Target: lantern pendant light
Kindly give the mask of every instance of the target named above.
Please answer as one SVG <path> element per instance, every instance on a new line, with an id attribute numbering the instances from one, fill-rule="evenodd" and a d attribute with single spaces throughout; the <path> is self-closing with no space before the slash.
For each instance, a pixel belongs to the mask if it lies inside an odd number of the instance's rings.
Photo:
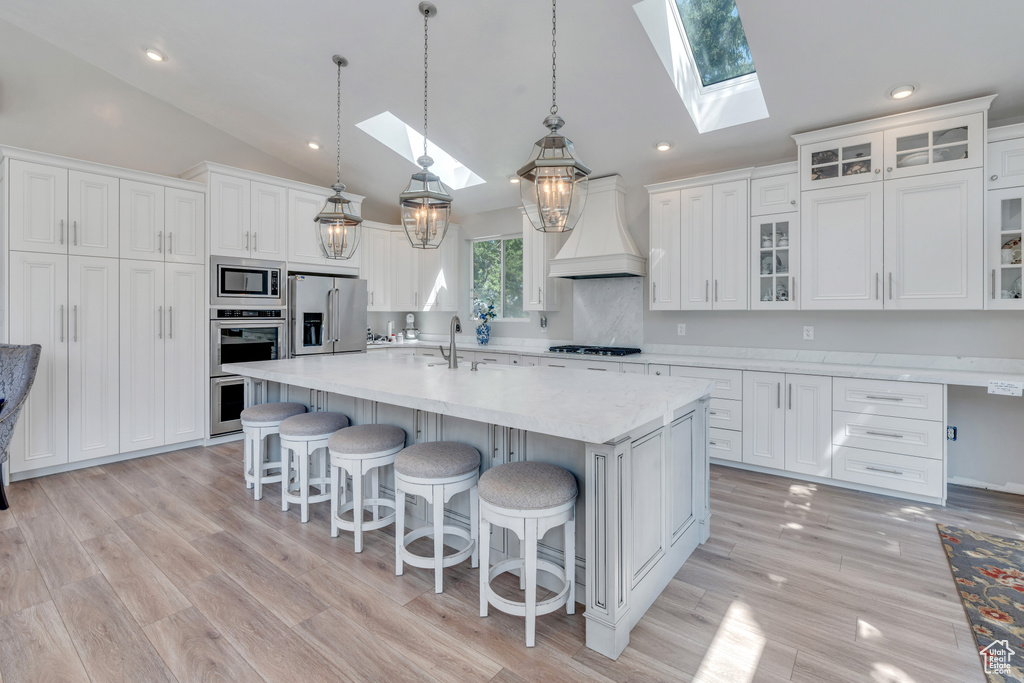
<path id="1" fill-rule="evenodd" d="M 352 258 L 358 246 L 360 232 L 359 227 L 363 219 L 358 214 L 351 201 L 342 195 L 346 187 L 341 181 L 341 69 L 349 64 L 341 55 L 334 55 L 332 59 L 337 66 L 337 173 L 336 182 L 332 187 L 335 194 L 328 198 L 324 206 L 316 217 L 318 236 L 325 256 L 330 259 L 347 260 Z"/>
<path id="2" fill-rule="evenodd" d="M 429 172 L 429 168 L 434 162 L 427 154 L 427 104 L 428 100 L 427 57 L 427 21 L 438 13 L 436 8 L 431 2 L 420 2 L 418 8 L 424 20 L 424 153 L 416 162 L 421 166 L 421 170 L 413 174 L 406 190 L 400 194 L 400 204 L 403 227 L 413 248 L 424 249 L 437 249 L 441 244 L 447 231 L 451 216 L 452 197 L 438 176 Z"/>
<path id="3" fill-rule="evenodd" d="M 543 121 L 550 133 L 535 143 L 532 157 L 517 173 L 521 179 L 520 188 L 523 208 L 536 230 L 543 232 L 568 232 L 573 229 L 582 213 L 587 198 L 588 180 L 591 170 L 576 158 L 573 142 L 557 132 L 566 122 L 557 114 L 556 93 L 556 0 L 552 0 L 552 103 L 548 117 Z"/>

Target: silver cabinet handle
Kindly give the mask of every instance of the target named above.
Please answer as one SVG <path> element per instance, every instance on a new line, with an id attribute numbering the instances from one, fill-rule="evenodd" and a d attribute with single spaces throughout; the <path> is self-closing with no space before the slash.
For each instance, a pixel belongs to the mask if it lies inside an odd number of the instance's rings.
<path id="1" fill-rule="evenodd" d="M 905 400 L 903 397 L 888 396 L 874 395 L 866 395 L 865 398 L 873 400 L 879 400 L 896 401 L 900 402 Z"/>
<path id="2" fill-rule="evenodd" d="M 717 411 L 709 411 L 709 415 L 713 416 L 717 416 Z"/>
<path id="3" fill-rule="evenodd" d="M 781 383 L 777 383 L 777 408 L 781 408 Z"/>
<path id="4" fill-rule="evenodd" d="M 159 305 L 158 310 L 158 339 L 163 339 L 163 307 Z"/>
<path id="5" fill-rule="evenodd" d="M 554 364 L 550 364 L 546 367 L 552 367 L 563 368 L 566 366 L 562 365 Z"/>
<path id="6" fill-rule="evenodd" d="M 792 302 L 797 301 L 796 294 L 797 285 L 796 284 L 796 280 L 795 276 L 791 276 L 791 282 L 790 301 Z"/>
<path id="7" fill-rule="evenodd" d="M 791 206 L 792 205 L 796 205 L 796 200 L 794 199 L 790 201 Z"/>
<path id="8" fill-rule="evenodd" d="M 163 253 L 163 232 L 159 230 L 157 237 L 157 249 L 158 253 Z"/>
<path id="9" fill-rule="evenodd" d="M 59 219 L 59 242 L 62 246 L 64 243 L 64 219 Z"/>
<path id="10" fill-rule="evenodd" d="M 605 368 L 601 368 L 589 367 L 586 369 L 594 371 L 607 371 L 607 369 Z"/>
<path id="11" fill-rule="evenodd" d="M 787 385 L 787 397 L 788 409 L 792 411 L 792 385 L 791 383 Z"/>
<path id="12" fill-rule="evenodd" d="M 656 303 L 657 301 L 657 284 L 658 283 L 654 282 L 652 284 L 653 286 L 652 303 Z"/>
<path id="13" fill-rule="evenodd" d="M 893 300 L 893 275 L 891 270 L 888 275 L 889 285 L 889 300 Z"/>
<path id="14" fill-rule="evenodd" d="M 538 302 L 542 304 L 543 299 L 542 292 L 542 288 L 538 286 Z"/>
<path id="15" fill-rule="evenodd" d="M 881 172 L 881 169 L 879 168 L 875 168 L 874 173 L 877 174 Z"/>
<path id="16" fill-rule="evenodd" d="M 172 255 L 173 251 L 173 233 L 168 231 L 167 236 L 168 243 L 167 246 L 167 253 Z"/>
<path id="17" fill-rule="evenodd" d="M 706 291 L 705 300 L 707 303 L 710 299 L 709 293 L 710 285 L 710 281 L 706 279 Z"/>
<path id="18" fill-rule="evenodd" d="M 414 292 L 414 304 L 417 308 L 418 306 L 418 291 Z"/>
<path id="19" fill-rule="evenodd" d="M 867 470 L 892 474 L 902 476 L 904 472 L 897 470 L 893 470 L 884 468 L 880 468 L 871 466 L 865 466 L 866 471 Z"/>
<path id="20" fill-rule="evenodd" d="M 887 167 L 886 171 L 890 173 L 894 170 L 893 169 L 892 167 Z"/>
<path id="21" fill-rule="evenodd" d="M 990 178 L 991 181 L 995 181 L 998 179 L 998 175 L 993 174 Z"/>
<path id="22" fill-rule="evenodd" d="M 655 375 L 659 376 L 661 375 L 661 371 L 659 370 L 657 371 L 655 371 Z"/>
<path id="23" fill-rule="evenodd" d="M 372 290 L 370 293 L 370 304 L 373 305 L 374 303 L 374 293 Z"/>
<path id="24" fill-rule="evenodd" d="M 717 442 L 708 440 L 710 441 L 708 442 L 709 446 L 716 446 L 718 445 Z"/>
<path id="25" fill-rule="evenodd" d="M 877 301 L 880 297 L 880 273 L 876 273 L 875 283 L 876 285 L 876 295 L 875 297 Z"/>
<path id="26" fill-rule="evenodd" d="M 995 280 L 996 270 L 992 268 L 991 275 L 991 297 L 993 300 L 996 299 L 996 293 Z"/>
<path id="27" fill-rule="evenodd" d="M 73 246 L 77 246 L 77 219 L 72 222 L 72 242 Z"/>
<path id="28" fill-rule="evenodd" d="M 173 338 L 173 307 L 169 306 L 168 309 L 168 330 L 167 334 L 169 340 Z"/>
<path id="29" fill-rule="evenodd" d="M 254 231 L 252 238 L 253 238 L 253 242 L 252 251 L 254 252 L 258 252 L 258 245 L 257 247 L 258 241 L 258 233 Z"/>
<path id="30" fill-rule="evenodd" d="M 59 305 L 59 315 L 60 327 L 59 342 L 63 343 L 65 340 L 64 315 L 64 305 Z"/>
<path id="31" fill-rule="evenodd" d="M 72 340 L 77 343 L 78 339 L 77 331 L 78 325 L 78 306 L 74 305 L 72 308 L 72 314 L 73 318 L 72 323 Z"/>
<path id="32" fill-rule="evenodd" d="M 718 293 L 718 281 L 716 278 L 714 281 L 714 302 L 718 302 L 719 298 Z"/>
<path id="33" fill-rule="evenodd" d="M 889 437 L 894 438 L 904 438 L 904 435 L 896 433 L 892 433 L 871 431 L 864 432 L 868 435 L 877 436 Z"/>
<path id="34" fill-rule="evenodd" d="M 249 239 L 250 233 L 247 231 L 245 234 L 245 248 L 248 252 L 249 248 Z"/>

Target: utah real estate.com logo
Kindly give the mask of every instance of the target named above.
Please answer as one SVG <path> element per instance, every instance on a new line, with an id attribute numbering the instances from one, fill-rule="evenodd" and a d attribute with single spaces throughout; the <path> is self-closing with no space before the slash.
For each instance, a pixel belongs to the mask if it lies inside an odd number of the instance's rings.
<path id="1" fill-rule="evenodd" d="M 980 651 L 984 664 L 984 669 L 986 674 L 995 674 L 1006 675 L 1010 673 L 1010 660 L 1016 652 L 1009 647 L 1008 641 L 1004 639 L 995 641 Z"/>

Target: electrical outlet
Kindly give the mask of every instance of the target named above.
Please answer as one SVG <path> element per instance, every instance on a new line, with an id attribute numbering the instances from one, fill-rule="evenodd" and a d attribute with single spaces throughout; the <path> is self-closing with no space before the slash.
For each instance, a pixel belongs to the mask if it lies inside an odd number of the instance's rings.
<path id="1" fill-rule="evenodd" d="M 546 316 L 541 316 L 539 319 L 540 328 L 544 330 L 547 326 L 547 320 Z"/>
<path id="2" fill-rule="evenodd" d="M 814 340 L 814 326 L 803 326 L 803 340 L 808 341 Z"/>
<path id="3" fill-rule="evenodd" d="M 957 428 L 954 426 L 947 426 L 946 431 L 946 436 L 947 440 L 953 441 L 957 441 Z"/>
<path id="4" fill-rule="evenodd" d="M 678 336 L 685 336 L 686 334 L 686 324 L 684 323 L 679 323 L 677 326 L 677 332 Z"/>

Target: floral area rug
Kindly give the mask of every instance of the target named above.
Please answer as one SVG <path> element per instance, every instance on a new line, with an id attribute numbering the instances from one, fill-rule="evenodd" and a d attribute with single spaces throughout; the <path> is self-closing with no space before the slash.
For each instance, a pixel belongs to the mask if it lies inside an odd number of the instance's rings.
<path id="1" fill-rule="evenodd" d="M 938 529 L 962 603 L 971 626 L 987 679 L 991 683 L 1024 682 L 1024 541 L 938 524 Z"/>

